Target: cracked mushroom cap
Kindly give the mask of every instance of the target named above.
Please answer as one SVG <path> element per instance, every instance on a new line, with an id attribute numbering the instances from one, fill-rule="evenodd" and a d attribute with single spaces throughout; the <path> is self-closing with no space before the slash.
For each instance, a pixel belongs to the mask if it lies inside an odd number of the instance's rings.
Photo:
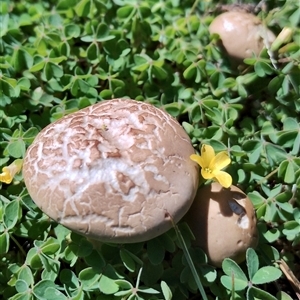
<path id="1" fill-rule="evenodd" d="M 172 227 L 168 214 L 177 222 L 185 215 L 191 205 L 197 190 L 198 180 L 198 167 L 188 157 L 195 152 L 188 136 L 179 123 L 167 113 L 149 104 L 127 99 L 115 99 L 98 103 L 67 116 L 49 125 L 41 131 L 28 149 L 24 160 L 23 173 L 26 186 L 31 197 L 41 210 L 56 221 L 76 232 L 104 242 L 121 243 L 141 242 L 160 235 Z"/>
<path id="2" fill-rule="evenodd" d="M 266 28 L 258 18 L 252 14 L 240 11 L 229 11 L 221 14 L 214 19 L 209 28 L 210 34 L 216 33 L 218 34 L 226 51 L 230 57 L 237 61 L 241 61 L 246 58 L 252 57 L 254 53 L 257 57 L 266 45 L 271 45 L 275 39 L 275 35 L 270 30 Z"/>
<path id="3" fill-rule="evenodd" d="M 245 258 L 246 250 L 250 247 L 255 248 L 258 242 L 258 234 L 256 226 L 256 218 L 254 209 L 251 200 L 239 188 L 232 186 L 227 189 L 223 188 L 220 184 L 216 182 L 199 189 L 192 206 L 184 219 L 188 224 L 192 231 L 195 237 L 194 245 L 203 249 L 206 253 L 211 264 L 221 268 L 222 261 L 226 258 L 230 258 L 234 260 L 238 263 L 242 262 Z"/>

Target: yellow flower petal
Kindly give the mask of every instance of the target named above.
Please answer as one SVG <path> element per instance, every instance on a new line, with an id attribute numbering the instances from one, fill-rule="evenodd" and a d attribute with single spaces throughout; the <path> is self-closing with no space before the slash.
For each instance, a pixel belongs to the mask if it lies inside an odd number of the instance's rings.
<path id="1" fill-rule="evenodd" d="M 212 179 L 219 182 L 223 187 L 227 188 L 231 186 L 232 180 L 231 175 L 221 170 L 225 167 L 230 164 L 231 160 L 226 151 L 219 152 L 216 156 L 214 149 L 209 145 L 202 145 L 201 150 L 201 155 L 191 154 L 190 159 L 198 163 L 201 167 L 201 174 L 203 178 L 208 180 Z"/>
<path id="2" fill-rule="evenodd" d="M 220 171 L 215 173 L 215 178 L 223 187 L 227 188 L 231 186 L 232 182 L 232 178 L 229 173 L 222 171 Z"/>
<path id="3" fill-rule="evenodd" d="M 228 165 L 230 164 L 231 160 L 228 155 L 227 152 L 223 151 L 223 152 L 218 153 L 212 160 L 209 165 L 209 168 L 213 170 L 214 171 L 218 171 L 222 169 Z"/>
<path id="4" fill-rule="evenodd" d="M 204 166 L 202 167 L 209 167 L 210 163 L 213 159 L 215 157 L 215 153 L 214 148 L 209 145 L 205 145 L 204 143 L 201 148 L 201 156 L 203 160 Z"/>
<path id="5" fill-rule="evenodd" d="M 194 154 L 191 154 L 193 155 L 190 155 L 190 159 L 199 164 L 201 167 L 202 169 L 204 166 L 204 162 L 202 157 L 198 155 Z"/>
<path id="6" fill-rule="evenodd" d="M 7 184 L 11 183 L 12 179 L 11 174 L 4 169 L 6 168 L 4 168 L 2 169 L 3 173 L 0 174 L 0 182 L 3 182 Z"/>
<path id="7" fill-rule="evenodd" d="M 22 167 L 23 161 L 22 159 L 16 159 L 15 161 L 8 166 L 7 167 L 3 167 L 2 172 L 4 172 L 0 174 L 0 181 L 8 184 L 12 182 L 14 176 L 18 173 L 19 173 Z"/>
<path id="8" fill-rule="evenodd" d="M 204 179 L 213 179 L 215 176 L 213 172 L 207 168 L 202 168 L 201 170 L 201 174 Z"/>

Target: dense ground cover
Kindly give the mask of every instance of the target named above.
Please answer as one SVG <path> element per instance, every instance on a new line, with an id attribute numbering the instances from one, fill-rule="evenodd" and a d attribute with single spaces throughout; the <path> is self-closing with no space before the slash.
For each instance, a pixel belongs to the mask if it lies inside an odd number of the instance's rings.
<path id="1" fill-rule="evenodd" d="M 179 227 L 208 298 L 218 299 L 299 299 L 300 255 L 300 108 L 299 91 L 300 33 L 299 26 L 300 10 L 298 1 L 267 1 L 248 5 L 277 36 L 286 27 L 291 33 L 274 52 L 267 49 L 258 57 L 248 58 L 243 68 L 233 67 L 218 45 L 216 36 L 209 35 L 208 28 L 214 18 L 224 7 L 214 1 L 149 0 L 145 1 L 117 0 L 81 0 L 15 1 L 3 0 L 0 5 L 0 167 L 4 167 L 23 157 L 27 148 L 41 129 L 61 117 L 102 100 L 123 97 L 144 101 L 162 108 L 178 119 L 190 137 L 196 150 L 204 143 L 212 146 L 216 152 L 227 151 L 232 161 L 226 171 L 230 173 L 234 183 L 246 193 L 253 203 L 257 214 L 260 239 L 257 249 L 247 252 L 247 263 L 241 264 L 240 269 L 228 259 L 222 269 L 209 266 L 202 250 L 191 247 L 192 236 L 184 222 Z M 175 230 L 144 243 L 124 245 L 104 245 L 98 251 L 84 238 L 53 222 L 35 206 L 27 192 L 20 172 L 10 184 L 0 183 L 0 299 L 172 299 L 200 299 L 196 276 L 192 273 Z"/>

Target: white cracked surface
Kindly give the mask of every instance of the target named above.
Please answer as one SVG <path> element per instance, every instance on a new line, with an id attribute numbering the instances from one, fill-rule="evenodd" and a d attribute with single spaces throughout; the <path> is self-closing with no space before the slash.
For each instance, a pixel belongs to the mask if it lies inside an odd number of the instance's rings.
<path id="1" fill-rule="evenodd" d="M 243 229 L 245 229 L 245 230 L 249 228 L 250 226 L 250 221 L 247 215 L 246 214 L 244 215 L 238 220 L 237 225 Z"/>
<path id="2" fill-rule="evenodd" d="M 137 242 L 157 236 L 170 228 L 171 224 L 164 214 L 169 213 L 176 222 L 184 215 L 190 206 L 195 195 L 198 183 L 198 167 L 188 158 L 194 151 L 189 138 L 177 121 L 163 111 L 148 104 L 131 100 L 116 99 L 108 101 L 101 102 L 67 116 L 48 126 L 42 130 L 28 150 L 24 161 L 23 174 L 28 191 L 32 198 L 41 209 L 53 219 L 78 232 L 103 241 L 116 242 Z"/>

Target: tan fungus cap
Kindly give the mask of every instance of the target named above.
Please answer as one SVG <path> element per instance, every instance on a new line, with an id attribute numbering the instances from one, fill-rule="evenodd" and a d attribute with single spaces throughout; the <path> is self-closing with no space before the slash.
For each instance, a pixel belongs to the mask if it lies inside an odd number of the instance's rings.
<path id="1" fill-rule="evenodd" d="M 267 29 L 257 17 L 249 13 L 238 11 L 229 11 L 221 14 L 214 19 L 209 28 L 211 34 L 215 33 L 219 34 L 220 38 L 225 49 L 229 56 L 230 56 L 234 59 L 242 61 L 242 60 L 253 56 L 254 54 L 258 56 L 267 43 L 270 45 L 275 39 L 275 35 L 268 29 Z"/>
<path id="2" fill-rule="evenodd" d="M 214 265 L 220 267 L 224 258 L 230 258 L 234 260 L 238 263 L 242 262 L 245 258 L 246 250 L 250 247 L 256 247 L 258 240 L 258 235 L 256 225 L 256 218 L 254 209 L 251 201 L 239 188 L 232 186 L 227 189 L 223 188 L 219 183 L 213 183 L 199 189 L 192 206 L 184 219 L 187 222 L 196 238 L 195 245 L 201 247 L 206 253 L 210 262 Z"/>
<path id="3" fill-rule="evenodd" d="M 28 149 L 24 160 L 23 175 L 29 194 L 42 211 L 58 222 L 79 233 L 104 242 L 125 243 L 145 241 L 163 233 L 173 226 L 166 215 L 170 214 L 176 223 L 182 218 L 192 204 L 198 186 L 198 166 L 188 158 L 194 151 L 188 136 L 178 122 L 165 112 L 149 104 L 127 99 L 116 99 L 101 102 L 64 117 L 43 129 Z"/>

